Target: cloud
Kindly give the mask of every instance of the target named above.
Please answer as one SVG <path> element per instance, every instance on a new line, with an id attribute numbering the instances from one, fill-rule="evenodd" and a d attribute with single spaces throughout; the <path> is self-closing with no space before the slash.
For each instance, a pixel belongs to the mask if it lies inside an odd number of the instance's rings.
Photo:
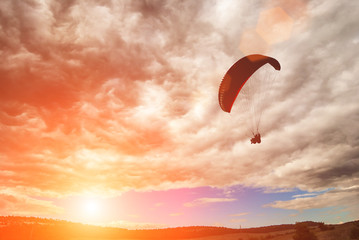
<path id="1" fill-rule="evenodd" d="M 53 203 L 49 201 L 41 200 L 29 197 L 28 196 L 16 193 L 8 193 L 5 191 L 0 191 L 0 215 L 19 215 L 30 216 L 28 215 L 37 216 L 45 216 L 49 214 L 58 214 L 63 212 L 63 209 L 54 205 Z"/>
<path id="2" fill-rule="evenodd" d="M 242 213 L 228 215 L 230 216 L 237 217 L 246 215 L 250 214 L 247 212 L 244 212 Z"/>
<path id="3" fill-rule="evenodd" d="M 303 194 L 293 195 L 293 198 L 300 198 L 311 197 L 319 195 L 316 193 L 305 193 L 307 194 Z"/>
<path id="4" fill-rule="evenodd" d="M 338 189 L 332 190 L 322 194 L 312 197 L 308 197 L 302 198 L 301 196 L 297 196 L 295 199 L 286 201 L 276 201 L 273 203 L 266 205 L 266 207 L 271 207 L 276 208 L 298 210 L 315 209 L 331 207 L 341 207 L 345 206 L 345 210 L 349 212 L 350 215 L 355 218 L 358 211 L 358 207 L 355 202 L 359 195 L 359 191 L 357 186 L 345 189 Z"/>
<path id="5" fill-rule="evenodd" d="M 191 202 L 184 203 L 184 206 L 187 207 L 193 207 L 197 206 L 210 204 L 213 203 L 217 203 L 230 202 L 237 201 L 237 199 L 233 198 L 198 198 L 200 199 L 196 199 Z"/>
<path id="6" fill-rule="evenodd" d="M 269 6 L 256 2 L 208 1 L 152 2 L 128 1 L 88 1 L 84 3 L 77 1 L 4 1 L 0 2 L 0 44 L 1 63 L 0 68 L 0 179 L 3 187 L 10 189 L 21 187 L 30 195 L 53 197 L 89 192 L 112 195 L 131 189 L 142 190 L 165 190 L 174 188 L 206 186 L 223 187 L 239 184 L 270 189 L 288 189 L 299 188 L 306 191 L 320 191 L 330 188 L 347 189 L 359 184 L 358 145 L 358 91 L 357 77 L 359 73 L 356 52 L 359 32 L 355 1 L 343 5 L 338 2 L 304 1 L 299 7 L 276 0 Z M 239 47 L 246 34 L 256 32 L 257 19 L 263 12 L 279 6 L 293 19 L 291 35 L 287 40 L 268 46 L 264 52 L 278 59 L 282 66 L 278 79 L 275 97 L 262 114 L 263 142 L 259 145 L 251 145 L 241 120 L 249 114 L 241 111 L 228 115 L 219 109 L 217 95 L 219 83 L 226 71 L 244 53 Z M 277 203 L 271 206 L 287 208 L 289 203 L 300 202 L 301 208 L 308 208 L 310 199 L 323 198 L 319 195 L 314 198 L 295 199 L 290 202 Z M 187 205 L 198 205 L 225 200 L 202 198 Z M 334 199 L 335 193 L 329 192 L 324 195 Z"/>
<path id="7" fill-rule="evenodd" d="M 247 219 L 239 218 L 234 218 L 230 219 L 230 222 L 233 223 L 242 223 L 247 221 Z M 228 216 L 233 217 L 241 217 L 249 214 L 249 212 L 242 212 L 244 213 L 231 214 Z"/>

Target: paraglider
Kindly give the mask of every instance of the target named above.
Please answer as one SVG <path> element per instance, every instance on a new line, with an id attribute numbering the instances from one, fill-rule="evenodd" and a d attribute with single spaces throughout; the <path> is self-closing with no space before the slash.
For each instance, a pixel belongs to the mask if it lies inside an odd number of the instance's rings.
<path id="1" fill-rule="evenodd" d="M 257 144 L 261 143 L 261 138 L 260 133 L 256 133 L 258 134 L 255 134 L 253 138 L 251 138 L 251 144 L 254 144 L 259 143 Z"/>
<path id="2" fill-rule="evenodd" d="M 254 115 L 250 121 L 252 125 L 249 130 L 252 133 L 251 144 L 261 143 L 261 137 L 259 133 L 259 125 L 261 117 L 263 104 L 267 100 L 263 97 L 267 95 L 267 92 L 272 84 L 272 77 L 259 77 L 255 79 L 252 79 L 258 70 L 264 67 L 264 65 L 270 65 L 270 72 L 275 70 L 280 71 L 281 67 L 279 62 L 274 58 L 258 54 L 253 54 L 242 58 L 232 65 L 225 75 L 220 85 L 218 94 L 219 104 L 222 110 L 229 113 L 231 112 L 234 102 L 236 101 L 243 105 L 243 109 L 249 111 Z M 240 97 L 237 98 L 238 94 Z"/>

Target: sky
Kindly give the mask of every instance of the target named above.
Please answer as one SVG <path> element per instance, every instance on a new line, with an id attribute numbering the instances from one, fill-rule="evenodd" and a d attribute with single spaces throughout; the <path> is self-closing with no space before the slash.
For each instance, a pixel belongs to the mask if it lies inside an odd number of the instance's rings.
<path id="1" fill-rule="evenodd" d="M 338 223 L 359 219 L 359 81 L 359 62 L 357 58 L 359 51 L 359 1 L 279 0 L 128 1 L 24 0 L 1 0 L 0 8 L 0 215 L 35 216 L 130 228 L 151 228 L 202 225 L 240 228 L 289 223 L 308 220 Z M 249 54 L 262 54 L 273 57 L 281 63 L 281 70 L 276 77 L 274 90 L 263 109 L 261 121 L 263 127 L 261 144 L 250 144 L 244 120 L 249 114 L 234 104 L 234 110 L 229 114 L 221 110 L 218 101 L 218 89 L 223 76 L 233 63 Z"/>

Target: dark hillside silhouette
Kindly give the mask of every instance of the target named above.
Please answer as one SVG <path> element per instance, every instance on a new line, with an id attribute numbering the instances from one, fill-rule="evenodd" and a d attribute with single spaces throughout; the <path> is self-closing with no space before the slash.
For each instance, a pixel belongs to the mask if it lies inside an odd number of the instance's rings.
<path id="1" fill-rule="evenodd" d="M 287 224 L 245 229 L 234 229 L 222 227 L 214 227 L 200 226 L 159 229 L 145 230 L 131 230 L 120 228 L 95 226 L 78 223 L 74 223 L 66 221 L 42 218 L 5 216 L 0 218 L 0 240 L 28 240 L 26 239 L 46 240 L 50 239 L 55 240 L 78 239 L 104 239 L 108 240 L 113 239 L 183 239 L 204 237 L 215 236 L 219 236 L 227 234 L 246 233 L 255 234 L 264 234 L 285 231 L 295 231 L 295 224 Z M 305 226 L 312 228 L 316 228 L 319 230 L 322 223 L 312 222 L 304 222 Z"/>

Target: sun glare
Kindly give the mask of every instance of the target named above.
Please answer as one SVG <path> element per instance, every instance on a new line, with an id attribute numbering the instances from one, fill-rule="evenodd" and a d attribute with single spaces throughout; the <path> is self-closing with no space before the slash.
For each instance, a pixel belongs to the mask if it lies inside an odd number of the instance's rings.
<path id="1" fill-rule="evenodd" d="M 86 199 L 83 205 L 83 210 L 85 214 L 87 217 L 91 217 L 98 216 L 100 213 L 100 205 L 98 201 L 94 199 Z"/>
<path id="2" fill-rule="evenodd" d="M 67 199 L 66 203 L 63 206 L 69 214 L 69 219 L 76 222 L 81 222 L 87 224 L 104 224 L 109 222 L 114 213 L 114 210 L 117 210 L 119 205 L 113 206 L 113 199 L 105 198 L 101 195 L 91 194 L 88 193 L 81 196 L 78 196 Z"/>

